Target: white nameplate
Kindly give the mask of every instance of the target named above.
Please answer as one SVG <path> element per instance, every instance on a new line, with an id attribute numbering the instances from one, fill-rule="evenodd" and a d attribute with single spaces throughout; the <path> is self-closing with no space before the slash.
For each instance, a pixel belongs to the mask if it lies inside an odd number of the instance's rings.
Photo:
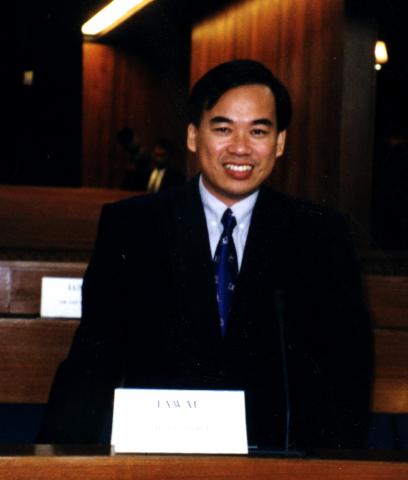
<path id="1" fill-rule="evenodd" d="M 47 317 L 81 318 L 82 278 L 42 277 L 41 300 L 41 317 Z"/>
<path id="2" fill-rule="evenodd" d="M 243 391 L 176 390 L 146 389 L 115 389 L 115 396 L 111 444 L 113 445 L 115 453 L 186 453 L 209 454 L 248 454 L 245 408 L 245 397 Z"/>

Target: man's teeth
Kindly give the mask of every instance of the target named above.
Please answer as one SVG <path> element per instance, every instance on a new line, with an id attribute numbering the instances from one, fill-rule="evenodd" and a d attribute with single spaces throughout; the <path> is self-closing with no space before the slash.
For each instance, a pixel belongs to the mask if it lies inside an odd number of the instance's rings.
<path id="1" fill-rule="evenodd" d="M 253 169 L 253 166 L 249 165 L 240 165 L 226 164 L 225 167 L 226 169 L 234 171 L 241 172 L 249 171 Z"/>

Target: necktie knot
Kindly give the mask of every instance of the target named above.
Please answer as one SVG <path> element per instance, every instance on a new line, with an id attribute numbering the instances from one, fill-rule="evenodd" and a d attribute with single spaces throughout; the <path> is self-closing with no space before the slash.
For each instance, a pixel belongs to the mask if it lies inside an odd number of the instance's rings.
<path id="1" fill-rule="evenodd" d="M 231 235 L 234 229 L 237 224 L 235 216 L 233 214 L 232 210 L 229 208 L 227 208 L 224 213 L 221 219 L 221 224 L 222 222 L 225 232 L 225 234 L 230 235 Z"/>

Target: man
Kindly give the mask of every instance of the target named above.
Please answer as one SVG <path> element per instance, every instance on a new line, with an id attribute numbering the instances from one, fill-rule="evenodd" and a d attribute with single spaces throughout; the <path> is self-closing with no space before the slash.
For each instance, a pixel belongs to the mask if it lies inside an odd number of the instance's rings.
<path id="1" fill-rule="evenodd" d="M 173 153 L 173 146 L 168 140 L 163 138 L 158 140 L 153 147 L 151 154 L 151 158 L 152 168 L 147 183 L 146 190 L 150 193 L 156 193 L 172 187 L 179 186 L 183 184 L 185 180 L 183 174 L 170 165 L 170 159 Z"/>
<path id="2" fill-rule="evenodd" d="M 262 186 L 284 150 L 286 131 L 292 113 L 286 88 L 262 64 L 244 59 L 222 64 L 209 72 L 192 88 L 187 143 L 199 162 L 201 175 L 179 190 L 137 198 L 106 206 L 102 213 L 96 245 L 83 285 L 83 318 L 66 361 L 59 367 L 40 441 L 71 443 L 109 441 L 113 393 L 115 386 L 153 388 L 245 389 L 249 443 L 271 448 L 363 447 L 367 423 L 371 368 L 370 324 L 364 307 L 350 233 L 342 217 L 310 203 L 289 197 Z"/>
<path id="3" fill-rule="evenodd" d="M 129 155 L 129 161 L 125 168 L 124 177 L 120 188 L 127 190 L 144 191 L 153 193 L 184 184 L 185 180 L 184 175 L 178 170 L 171 165 L 171 158 L 174 152 L 174 148 L 170 141 L 164 138 L 158 139 L 154 145 L 150 153 L 142 149 L 138 139 L 130 128 L 126 127 L 118 132 L 117 137 L 118 141 Z"/>
<path id="4" fill-rule="evenodd" d="M 125 190 L 145 191 L 150 172 L 150 156 L 141 146 L 140 141 L 138 137 L 130 127 L 123 127 L 117 134 L 117 140 L 127 154 L 127 161 L 124 170 L 121 188 Z"/>

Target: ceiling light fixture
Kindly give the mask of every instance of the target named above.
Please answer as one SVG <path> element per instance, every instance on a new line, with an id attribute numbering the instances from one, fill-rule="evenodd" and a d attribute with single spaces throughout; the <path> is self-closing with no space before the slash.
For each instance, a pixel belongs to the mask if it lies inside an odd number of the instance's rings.
<path id="1" fill-rule="evenodd" d="M 91 18 L 87 22 L 83 24 L 81 30 L 84 35 L 95 36 L 100 36 L 110 31 L 139 10 L 143 8 L 154 0 L 114 0 L 98 12 Z"/>

